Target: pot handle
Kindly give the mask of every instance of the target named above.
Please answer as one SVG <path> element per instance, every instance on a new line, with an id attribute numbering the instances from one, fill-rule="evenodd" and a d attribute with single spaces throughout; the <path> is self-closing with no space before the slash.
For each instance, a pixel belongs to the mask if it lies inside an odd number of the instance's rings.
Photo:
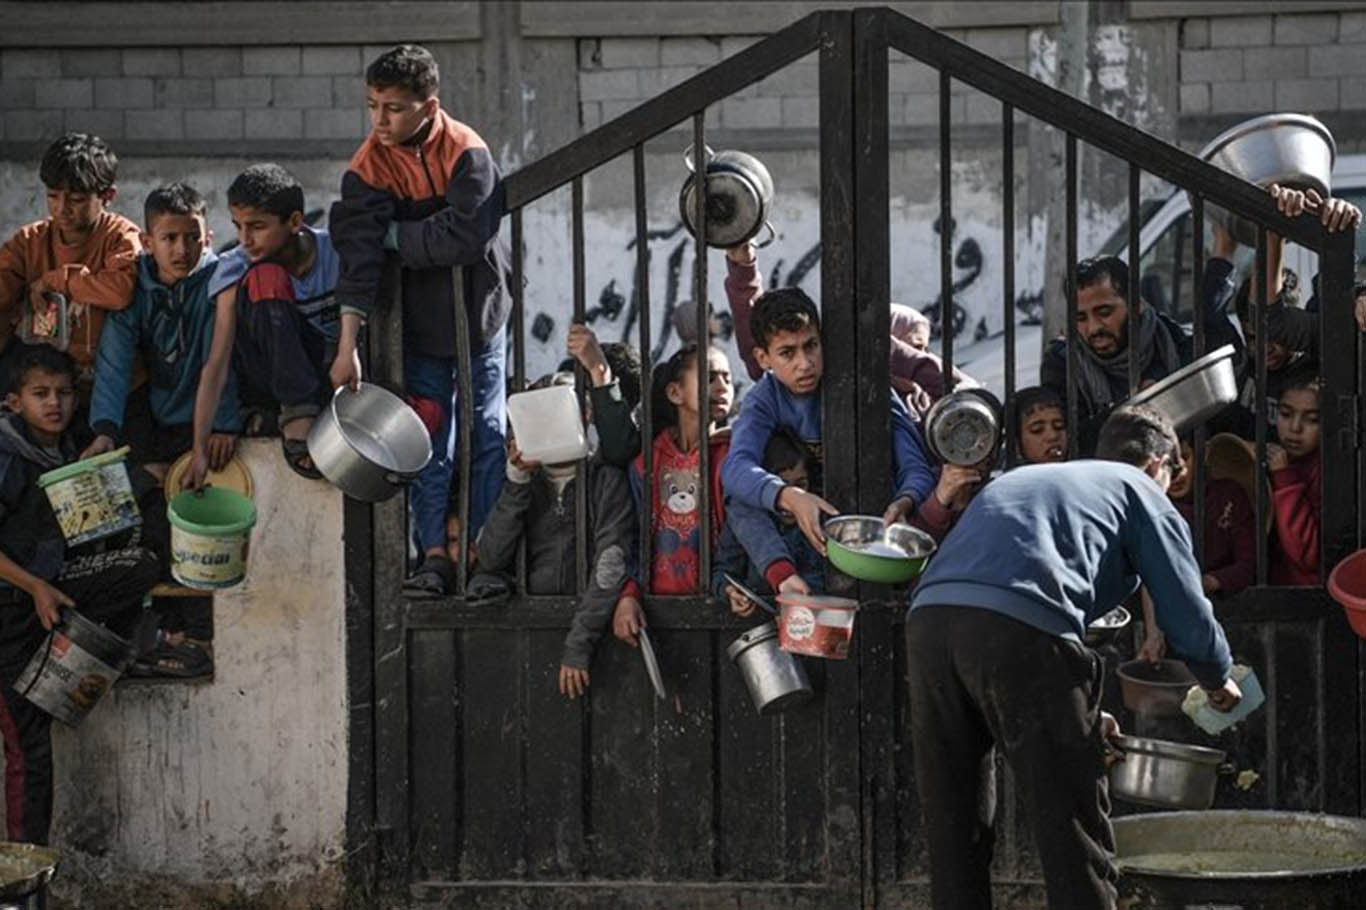
<path id="1" fill-rule="evenodd" d="M 384 474 L 385 481 L 391 485 L 396 486 L 401 486 L 410 483 L 418 475 L 414 474 L 405 474 L 393 471 L 389 471 Z"/>
<path id="2" fill-rule="evenodd" d="M 689 172 L 696 173 L 696 169 L 692 160 L 693 150 L 693 146 L 689 145 L 683 150 L 683 158 L 685 165 Z M 714 157 L 714 153 L 710 146 L 704 145 L 704 149 L 708 162 Z"/>
<path id="3" fill-rule="evenodd" d="M 770 221 L 765 220 L 760 230 L 767 229 L 769 237 L 761 243 L 754 244 L 756 249 L 762 249 L 768 246 L 776 240 L 776 231 Z"/>
<path id="4" fill-rule="evenodd" d="M 1237 765 L 1231 762 L 1222 762 L 1217 768 L 1217 774 L 1221 776 L 1226 776 L 1236 774 L 1238 771 Z"/>

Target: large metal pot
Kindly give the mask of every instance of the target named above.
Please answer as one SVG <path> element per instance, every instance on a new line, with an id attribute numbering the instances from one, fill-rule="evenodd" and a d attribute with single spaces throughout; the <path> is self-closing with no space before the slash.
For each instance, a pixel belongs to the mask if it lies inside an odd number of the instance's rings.
<path id="1" fill-rule="evenodd" d="M 354 499 L 371 502 L 384 501 L 396 494 L 426 466 L 431 456 L 430 435 L 420 416 L 398 396 L 376 385 L 362 382 L 355 392 L 344 386 L 337 388 L 329 405 L 313 423 L 307 441 L 310 457 L 320 472 L 335 486 Z"/>
<path id="2" fill-rule="evenodd" d="M 1146 813 L 1113 820 L 1121 905 L 1129 910 L 1185 910 L 1198 907 L 1240 910 L 1358 910 L 1366 889 L 1366 820 L 1329 815 L 1255 810 L 1223 810 Z"/>
<path id="3" fill-rule="evenodd" d="M 1233 366 L 1236 351 L 1232 345 L 1225 345 L 1163 378 L 1130 398 L 1128 404 L 1147 404 L 1164 414 L 1172 423 L 1177 432 L 1205 421 L 1237 399 L 1238 388 Z"/>
<path id="4" fill-rule="evenodd" d="M 1150 738 L 1120 735 L 1111 741 L 1124 758 L 1110 766 L 1108 774 L 1111 795 L 1129 802 L 1143 805 L 1183 809 L 1208 809 L 1213 803 L 1218 776 L 1222 770 L 1231 771 L 1232 767 L 1223 765 L 1226 754 L 1220 750 Z"/>
<path id="5" fill-rule="evenodd" d="M 1289 113 L 1279 113 L 1256 117 L 1236 125 L 1220 134 L 1203 148 L 1199 157 L 1220 168 L 1264 188 L 1275 183 L 1299 189 L 1315 189 L 1326 199 L 1331 192 L 1331 174 L 1337 153 L 1332 134 L 1324 124 L 1312 116 Z M 1219 206 L 1207 205 L 1206 213 L 1243 244 L 1255 247 L 1257 240 L 1257 225 L 1242 216 L 1236 216 Z"/>
<path id="6" fill-rule="evenodd" d="M 925 437 L 932 454 L 942 462 L 963 466 L 976 465 L 994 453 L 1001 439 L 1001 410 L 994 396 L 985 390 L 973 388 L 950 392 L 934 403 L 925 417 Z"/>
<path id="7" fill-rule="evenodd" d="M 729 248 L 753 239 L 762 229 L 768 229 L 769 236 L 759 247 L 768 246 L 777 234 L 768 220 L 774 194 L 773 181 L 767 168 L 755 157 L 744 152 L 728 150 L 717 153 L 706 147 L 706 243 L 712 247 Z M 692 148 L 684 151 L 684 161 L 690 173 L 680 190 L 679 203 L 681 216 L 690 231 L 694 230 L 696 168 L 692 160 Z"/>
<path id="8" fill-rule="evenodd" d="M 779 713 L 790 706 L 808 700 L 812 694 L 812 689 L 801 661 L 780 648 L 777 628 L 774 622 L 767 622 L 744 633 L 727 648 L 727 656 L 740 670 L 756 709 L 761 716 Z"/>
<path id="9" fill-rule="evenodd" d="M 1194 676 L 1183 662 L 1165 658 L 1153 664 L 1145 660 L 1131 660 L 1120 665 L 1117 670 L 1123 702 L 1127 708 L 1137 713 L 1152 716 L 1178 716 L 1181 712 L 1181 705 L 1189 689 L 1198 683 Z"/>

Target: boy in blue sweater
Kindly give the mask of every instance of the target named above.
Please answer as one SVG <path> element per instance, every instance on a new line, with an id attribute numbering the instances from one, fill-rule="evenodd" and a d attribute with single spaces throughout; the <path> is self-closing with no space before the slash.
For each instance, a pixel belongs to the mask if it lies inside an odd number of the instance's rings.
<path id="1" fill-rule="evenodd" d="M 1230 676 L 1230 648 L 1204 594 L 1187 524 L 1164 493 L 1183 468 L 1171 423 L 1150 407 L 1131 406 L 1115 410 L 1100 430 L 1096 460 L 1023 466 L 1009 471 L 981 490 L 949 533 L 914 592 L 906 632 L 916 783 L 924 810 L 930 854 L 932 905 L 937 910 L 990 906 L 991 820 L 979 818 L 980 794 L 995 792 L 980 770 L 994 744 L 1003 750 L 1017 780 L 1031 781 L 1028 796 L 1050 906 L 1094 910 L 1115 907 L 1114 840 L 1108 817 L 1105 739 L 1119 732 L 1113 717 L 1100 711 L 1103 660 L 1082 644 L 1087 625 L 1131 596 L 1141 581 L 1153 595 L 1159 624 L 1218 710 L 1228 711 L 1242 698 Z"/>
<path id="2" fill-rule="evenodd" d="M 194 408 L 200 373 L 212 345 L 215 309 L 207 290 L 218 260 L 210 246 L 212 236 L 205 223 L 206 203 L 201 194 L 182 182 L 153 189 L 144 205 L 143 253 L 138 262 L 138 281 L 129 307 L 109 315 L 102 330 L 96 359 L 89 425 L 96 437 L 81 457 L 107 452 L 126 442 L 133 447 L 133 458 L 160 479 L 167 464 L 192 447 Z M 219 471 L 232 456 L 241 424 L 235 377 L 230 370 L 216 413 L 208 447 L 210 469 Z M 148 374 L 143 389 L 133 391 L 134 366 L 139 354 Z"/>
<path id="3" fill-rule="evenodd" d="M 759 297 L 750 315 L 750 328 L 754 342 L 753 355 L 765 372 L 746 397 L 733 427 L 730 451 L 722 467 L 722 480 L 727 499 L 767 511 L 790 513 L 817 552 L 825 554 L 822 514 L 837 515 L 837 509 L 816 493 L 788 484 L 762 466 L 763 453 L 773 432 L 781 426 L 793 430 L 807 447 L 812 467 L 820 469 L 822 436 L 820 387 L 823 373 L 823 356 L 819 314 L 813 301 L 801 289 L 788 287 L 771 291 Z M 891 395 L 893 461 L 895 470 L 895 495 L 883 518 L 888 524 L 908 516 L 929 494 L 937 481 L 918 431 L 898 394 Z M 820 477 L 812 478 L 812 490 L 822 490 Z"/>

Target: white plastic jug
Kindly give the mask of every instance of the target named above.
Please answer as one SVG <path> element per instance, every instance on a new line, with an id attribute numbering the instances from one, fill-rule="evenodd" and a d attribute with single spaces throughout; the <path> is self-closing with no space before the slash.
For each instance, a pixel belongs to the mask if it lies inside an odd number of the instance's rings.
<path id="1" fill-rule="evenodd" d="M 565 463 L 583 458 L 588 454 L 588 443 L 574 388 L 566 385 L 555 385 L 550 387 L 517 393 L 507 398 L 507 409 L 517 444 L 524 459 L 545 464 Z"/>

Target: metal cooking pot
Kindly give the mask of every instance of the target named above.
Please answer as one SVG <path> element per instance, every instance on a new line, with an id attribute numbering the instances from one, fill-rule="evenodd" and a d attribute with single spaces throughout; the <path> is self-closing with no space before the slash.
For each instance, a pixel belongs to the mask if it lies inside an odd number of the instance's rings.
<path id="1" fill-rule="evenodd" d="M 1120 665 L 1117 670 L 1124 705 L 1136 713 L 1152 716 L 1178 716 L 1181 712 L 1181 705 L 1189 689 L 1198 683 L 1185 664 L 1178 660 L 1165 659 L 1153 664 L 1145 660 L 1131 660 Z"/>
<path id="2" fill-rule="evenodd" d="M 975 388 L 953 391 L 940 398 L 930 409 L 925 418 L 925 437 L 932 454 L 940 461 L 961 466 L 975 465 L 994 454 L 1001 439 L 1001 410 L 994 396 L 984 390 Z"/>
<path id="3" fill-rule="evenodd" d="M 1233 773 L 1233 766 L 1225 764 L 1226 753 L 1220 750 L 1143 737 L 1119 735 L 1111 741 L 1124 759 L 1109 766 L 1108 776 L 1111 795 L 1132 803 L 1170 808 L 1193 809 L 1208 809 L 1213 803 L 1219 773 Z"/>
<path id="4" fill-rule="evenodd" d="M 1236 125 L 1220 134 L 1201 150 L 1199 157 L 1219 168 L 1264 188 L 1274 183 L 1303 190 L 1314 188 L 1326 199 L 1331 192 L 1331 174 L 1337 153 L 1332 134 L 1324 124 L 1312 116 L 1289 113 L 1279 113 L 1257 117 Z M 1227 230 L 1238 242 L 1255 247 L 1257 240 L 1257 224 L 1212 204 L 1205 207 L 1208 215 Z"/>
<path id="5" fill-rule="evenodd" d="M 310 456 L 319 471 L 335 486 L 354 499 L 370 502 L 384 501 L 396 494 L 426 466 L 432 454 L 428 430 L 416 412 L 399 397 L 377 385 L 362 382 L 357 392 L 344 385 L 336 390 L 329 405 L 313 423 L 307 442 Z"/>
<path id="6" fill-rule="evenodd" d="M 744 633 L 727 648 L 727 657 L 739 668 L 756 709 L 761 716 L 779 713 L 791 706 L 808 700 L 814 694 L 801 661 L 779 647 L 777 625 L 773 622 L 767 622 Z"/>
<path id="7" fill-rule="evenodd" d="M 717 153 L 706 147 L 706 244 L 719 248 L 729 248 L 753 239 L 762 229 L 767 229 L 770 236 L 759 247 L 767 246 L 777 236 L 768 219 L 774 195 L 773 181 L 767 168 L 754 156 L 738 151 L 728 150 Z M 681 216 L 690 231 L 694 231 L 695 187 L 696 172 L 690 147 L 684 151 L 684 162 L 690 173 L 680 190 L 679 203 Z"/>
<path id="8" fill-rule="evenodd" d="M 1225 345 L 1172 373 L 1131 397 L 1128 404 L 1147 404 L 1164 414 L 1172 423 L 1177 432 L 1206 420 L 1237 399 L 1238 390 L 1233 365 L 1235 350 L 1232 345 Z"/>

